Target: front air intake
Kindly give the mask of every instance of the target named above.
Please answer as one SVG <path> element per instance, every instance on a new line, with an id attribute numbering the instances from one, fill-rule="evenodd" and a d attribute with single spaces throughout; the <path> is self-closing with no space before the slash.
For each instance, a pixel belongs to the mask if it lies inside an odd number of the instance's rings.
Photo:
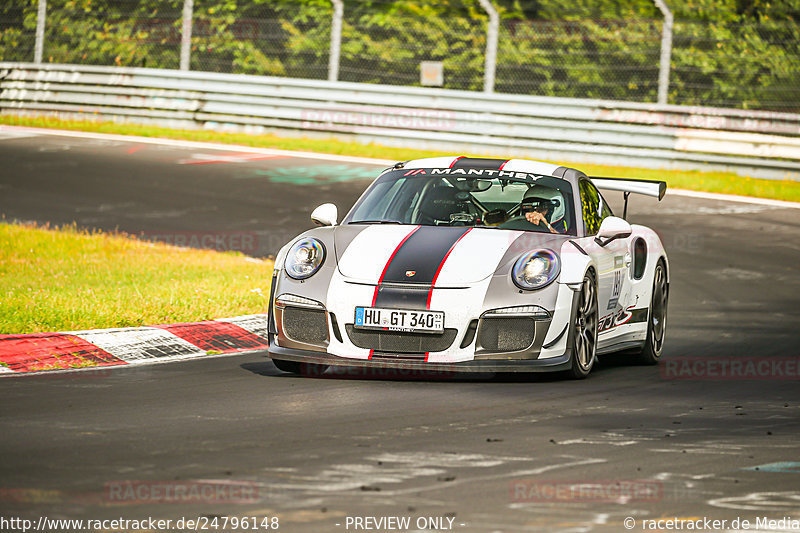
<path id="1" fill-rule="evenodd" d="M 328 329 L 326 316 L 326 312 L 322 310 L 311 309 L 288 306 L 283 310 L 283 322 L 284 334 L 290 339 L 297 342 L 317 345 L 324 344 L 328 339 Z"/>
<path id="2" fill-rule="evenodd" d="M 482 350 L 493 352 L 515 352 L 525 350 L 533 344 L 535 332 L 535 322 L 534 318 L 516 317 L 506 318 L 485 318 L 481 319 L 478 330 L 478 343 Z"/>

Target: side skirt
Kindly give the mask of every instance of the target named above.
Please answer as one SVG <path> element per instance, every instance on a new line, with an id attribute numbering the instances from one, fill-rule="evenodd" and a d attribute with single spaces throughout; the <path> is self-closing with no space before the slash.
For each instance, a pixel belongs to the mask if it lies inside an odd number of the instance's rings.
<path id="1" fill-rule="evenodd" d="M 643 347 L 646 341 L 628 341 L 626 342 L 621 342 L 610 345 L 602 348 L 598 348 L 597 352 L 597 356 L 617 352 L 634 349 L 638 349 Z"/>

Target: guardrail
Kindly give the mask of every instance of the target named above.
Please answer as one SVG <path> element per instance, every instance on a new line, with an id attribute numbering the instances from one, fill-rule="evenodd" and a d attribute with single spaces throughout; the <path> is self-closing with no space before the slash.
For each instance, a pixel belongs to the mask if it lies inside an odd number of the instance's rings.
<path id="1" fill-rule="evenodd" d="M 69 118 L 91 118 L 162 124 L 171 127 L 276 132 L 280 134 L 331 137 L 397 146 L 532 157 L 537 159 L 659 168 L 727 170 L 754 177 L 800 180 L 800 114 L 511 95 L 479 94 L 474 92 L 187 71 L 49 64 L 0 63 L 0 114 L 53 114 Z"/>

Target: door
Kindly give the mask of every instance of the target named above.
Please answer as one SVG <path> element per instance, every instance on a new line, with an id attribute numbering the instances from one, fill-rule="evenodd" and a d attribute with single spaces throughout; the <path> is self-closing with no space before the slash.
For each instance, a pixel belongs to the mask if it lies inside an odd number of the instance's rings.
<path id="1" fill-rule="evenodd" d="M 582 241 L 582 245 L 594 260 L 597 266 L 598 290 L 599 333 L 601 337 L 613 331 L 614 327 L 624 320 L 626 315 L 625 310 L 629 305 L 631 285 L 628 273 L 630 261 L 630 237 L 623 239 L 617 239 L 601 247 L 594 239 L 604 218 L 614 215 L 605 200 L 593 184 L 587 179 L 582 179 L 579 183 L 581 205 L 586 237 Z"/>

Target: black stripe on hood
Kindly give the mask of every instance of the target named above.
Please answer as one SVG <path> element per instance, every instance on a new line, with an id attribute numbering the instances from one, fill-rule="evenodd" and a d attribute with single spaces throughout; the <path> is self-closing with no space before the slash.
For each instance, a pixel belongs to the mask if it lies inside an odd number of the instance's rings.
<path id="1" fill-rule="evenodd" d="M 389 286 L 380 286 L 377 291 L 374 305 L 378 307 L 384 306 L 426 309 L 428 291 L 439 268 L 451 248 L 470 228 L 466 227 L 446 227 L 422 226 L 411 235 L 395 254 L 384 275 L 382 283 L 393 284 L 403 283 L 405 287 Z"/>
<path id="2" fill-rule="evenodd" d="M 467 231 L 469 227 L 451 227 L 421 226 L 403 245 L 396 253 L 384 275 L 383 282 L 388 283 L 409 283 L 430 285 L 436 272 L 450 249 Z M 410 271 L 416 272 L 412 277 L 405 274 Z"/>

